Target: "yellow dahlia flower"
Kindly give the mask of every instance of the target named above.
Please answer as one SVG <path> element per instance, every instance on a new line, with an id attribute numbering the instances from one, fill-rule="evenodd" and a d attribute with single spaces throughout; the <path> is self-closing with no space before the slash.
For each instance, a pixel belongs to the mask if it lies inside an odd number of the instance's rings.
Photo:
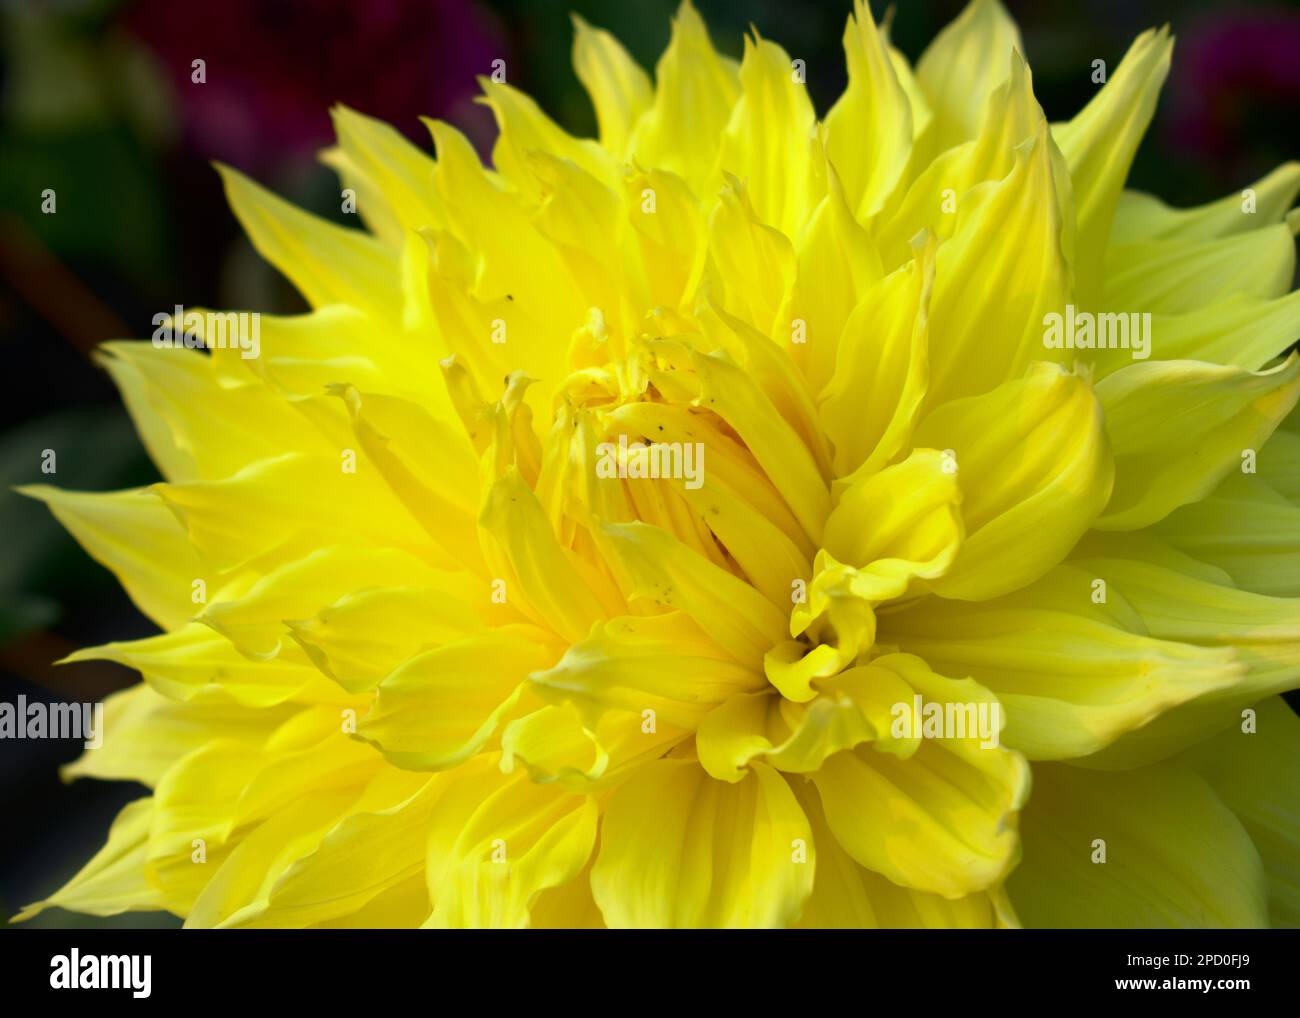
<path id="1" fill-rule="evenodd" d="M 107 701 L 105 741 L 68 773 L 145 782 L 153 792 L 122 810 L 101 852 L 48 904 L 99 914 L 165 908 L 196 926 L 999 926 L 1251 926 L 1300 923 L 1300 723 L 1277 695 L 1300 681 L 1300 431 L 1291 412 L 1300 391 L 1300 297 L 1291 292 L 1300 167 L 1291 163 L 1240 194 L 1184 211 L 1122 187 L 1171 60 L 1167 30 L 1144 33 L 1078 116 L 1050 125 L 1035 99 L 1017 28 L 996 0 L 975 0 L 911 68 L 859 1 L 844 31 L 848 89 L 819 121 L 792 56 L 755 33 L 738 64 L 718 54 L 690 3 L 682 5 L 653 83 L 609 34 L 577 21 L 573 60 L 598 116 L 599 140 L 573 138 L 506 81 L 482 82 L 501 131 L 487 169 L 454 127 L 429 121 L 437 160 L 355 111 L 335 110 L 339 146 L 327 153 L 369 230 L 344 229 L 297 210 L 224 168 L 229 201 L 258 250 L 303 292 L 311 313 L 259 321 L 256 347 L 218 342 L 212 317 L 184 317 L 211 350 L 113 341 L 102 355 L 165 482 L 106 495 L 31 488 L 163 631 L 73 654 L 129 664 L 145 681 Z"/>

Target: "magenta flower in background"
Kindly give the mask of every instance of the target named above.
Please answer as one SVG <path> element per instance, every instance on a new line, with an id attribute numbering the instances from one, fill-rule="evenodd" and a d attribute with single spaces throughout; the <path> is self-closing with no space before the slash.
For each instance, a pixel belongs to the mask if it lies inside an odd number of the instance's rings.
<path id="1" fill-rule="evenodd" d="M 290 155 L 309 154 L 333 139 L 327 109 L 337 101 L 389 122 L 415 138 L 423 132 L 418 116 L 432 115 L 454 120 L 473 137 L 478 124 L 488 128 L 491 120 L 472 104 L 476 75 L 490 72 L 492 60 L 506 56 L 504 37 L 492 16 L 470 0 L 293 0 L 228 0 L 220 5 L 177 3 L 173 0 L 144 0 L 125 9 L 125 27 L 151 47 L 177 91 L 187 143 L 200 152 L 256 172 Z M 192 82 L 192 61 L 205 60 L 206 83 Z"/>
<path id="2" fill-rule="evenodd" d="M 1255 135 L 1246 119 L 1250 110 L 1293 110 L 1300 97 L 1300 12 L 1282 12 L 1250 15 L 1232 14 L 1208 18 L 1179 33 L 1178 55 L 1169 84 L 1168 136 L 1173 145 L 1208 163 L 1221 180 L 1236 180 L 1251 176 L 1258 168 L 1237 166 L 1242 153 L 1252 150 L 1245 143 L 1246 135 Z"/>

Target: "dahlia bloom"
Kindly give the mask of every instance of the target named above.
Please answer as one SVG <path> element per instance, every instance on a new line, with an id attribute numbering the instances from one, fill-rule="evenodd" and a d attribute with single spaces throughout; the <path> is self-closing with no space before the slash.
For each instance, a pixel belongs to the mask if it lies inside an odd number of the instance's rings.
<path id="1" fill-rule="evenodd" d="M 507 82 L 482 81 L 500 129 L 489 170 L 452 126 L 431 120 L 436 162 L 380 122 L 337 108 L 338 147 L 329 153 L 369 230 L 343 229 L 294 209 L 232 170 L 222 170 L 230 203 L 258 250 L 303 292 L 310 314 L 260 320 L 260 356 L 208 339 L 209 351 L 113 341 L 102 355 L 165 482 L 106 495 L 30 487 L 163 632 L 72 654 L 129 664 L 145 681 L 107 701 L 105 745 L 69 767 L 69 775 L 143 781 L 153 792 L 122 810 L 101 852 L 45 903 L 96 914 L 167 909 L 194 926 L 1255 926 L 1300 923 L 1300 723 L 1278 695 L 1300 683 L 1300 360 L 1285 353 L 1300 331 L 1292 277 L 1300 166 L 1288 164 L 1241 194 L 1183 211 L 1123 186 L 1171 59 L 1168 31 L 1144 33 L 1074 119 L 1050 125 L 1035 98 L 1018 31 L 997 0 L 975 0 L 912 68 L 859 1 L 844 31 L 848 89 L 819 121 L 794 57 L 755 33 L 738 64 L 717 54 L 697 13 L 684 2 L 653 82 L 608 33 L 577 22 L 573 61 L 598 113 L 599 140 L 572 138 Z"/>

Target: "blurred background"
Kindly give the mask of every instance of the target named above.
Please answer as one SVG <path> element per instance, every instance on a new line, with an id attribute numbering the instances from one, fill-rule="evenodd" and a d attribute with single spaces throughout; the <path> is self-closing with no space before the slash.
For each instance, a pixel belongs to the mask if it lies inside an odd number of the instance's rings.
<path id="1" fill-rule="evenodd" d="M 566 129 L 592 135 L 595 117 L 570 65 L 570 10 L 615 33 L 648 70 L 666 43 L 676 0 L 104 0 L 0 0 L 0 365 L 0 699 L 92 701 L 137 680 L 135 673 L 111 664 L 49 665 L 75 648 L 153 632 L 107 572 L 85 555 L 40 505 L 12 494 L 10 486 L 51 480 L 40 473 L 41 449 L 58 449 L 58 486 L 105 491 L 158 480 L 106 375 L 90 359 L 95 346 L 106 339 L 148 337 L 153 314 L 178 304 L 283 313 L 306 309 L 299 298 L 252 252 L 225 206 L 212 158 L 236 166 L 302 207 L 341 221 L 337 182 L 315 155 L 332 140 L 328 110 L 337 101 L 392 123 L 428 149 L 421 113 L 452 121 L 486 153 L 494 133 L 489 114 L 474 102 L 475 78 L 504 58 L 510 83 L 531 93 Z M 1092 96 L 1091 61 L 1101 58 L 1112 72 L 1136 33 L 1168 21 L 1177 36 L 1173 72 L 1129 183 L 1180 205 L 1202 203 L 1244 186 L 1299 152 L 1295 114 L 1300 105 L 1300 11 L 1295 3 L 1228 0 L 1003 0 L 1021 25 L 1039 99 L 1053 121 L 1069 117 Z M 75 741 L 4 740 L 0 750 L 0 921 L 60 886 L 101 844 L 115 811 L 144 790 L 126 783 L 61 783 L 56 770 L 79 752 Z M 737 57 L 750 23 L 806 63 L 817 112 L 823 115 L 846 82 L 840 40 L 851 1 L 695 0 L 721 50 Z M 961 10 L 962 0 L 901 0 L 893 20 L 893 41 L 914 61 L 937 31 Z M 33 926 L 169 925 L 166 915 L 93 920 L 52 909 Z M 206 83 L 191 84 L 191 60 L 206 61 Z M 57 213 L 41 214 L 43 190 L 56 191 Z"/>

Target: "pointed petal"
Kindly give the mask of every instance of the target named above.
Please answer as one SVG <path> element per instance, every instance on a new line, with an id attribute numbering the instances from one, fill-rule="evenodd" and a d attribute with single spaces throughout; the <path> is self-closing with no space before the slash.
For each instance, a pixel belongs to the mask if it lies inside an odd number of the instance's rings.
<path id="1" fill-rule="evenodd" d="M 573 18 L 575 29 L 572 60 L 576 74 L 591 98 L 596 112 L 601 142 L 613 155 L 622 158 L 627 154 L 630 137 L 637 121 L 651 104 L 653 92 L 649 77 L 632 59 L 617 39 L 605 30 L 592 27 L 575 14 Z"/>
<path id="2" fill-rule="evenodd" d="M 555 650 L 533 642 L 527 634 L 507 626 L 431 650 L 408 660 L 380 682 L 371 710 L 359 723 L 356 735 L 377 747 L 394 766 L 415 770 L 445 770 L 457 766 L 484 747 L 518 699 L 527 674 L 550 665 Z"/>
<path id="3" fill-rule="evenodd" d="M 660 615 L 621 618 L 599 623 L 589 638 L 569 648 L 554 666 L 529 676 L 541 695 L 548 699 L 573 701 L 589 715 L 598 715 L 603 708 L 614 708 L 641 714 L 649 709 L 664 723 L 693 729 L 703 714 L 738 691 L 762 688 L 762 675 L 738 665 L 683 612 Z"/>
<path id="4" fill-rule="evenodd" d="M 266 708 L 291 701 L 300 702 L 329 699 L 344 700 L 342 693 L 303 665 L 289 660 L 259 661 L 240 652 L 231 641 L 208 626 L 194 621 L 170 632 L 133 641 L 114 642 L 73 652 L 64 661 L 107 660 L 138 670 L 150 687 L 171 700 L 188 701 L 200 698 L 194 711 L 211 710 L 215 722 L 223 711 L 207 697 L 216 692 L 245 707 Z"/>
<path id="5" fill-rule="evenodd" d="M 1286 363 L 1260 373 L 1188 361 L 1134 363 L 1101 380 L 1095 390 L 1105 412 L 1106 427 L 1115 456 L 1115 490 L 1096 526 L 1106 530 L 1133 530 L 1157 522 L 1178 506 L 1204 498 L 1241 460 L 1242 450 L 1261 448 L 1283 417 L 1294 407 L 1300 394 L 1300 356 L 1293 355 Z"/>
<path id="6" fill-rule="evenodd" d="M 340 147 L 349 165 L 365 179 L 370 189 L 358 202 L 358 212 L 366 216 L 366 196 L 372 201 L 382 201 L 386 207 L 381 217 L 399 224 L 403 231 L 431 227 L 442 227 L 446 224 L 433 187 L 434 159 L 413 145 L 395 129 L 384 122 L 364 115 L 338 103 L 330 110 Z"/>
<path id="7" fill-rule="evenodd" d="M 1192 313 L 1217 305 L 1225 297 L 1264 300 L 1282 297 L 1290 291 L 1296 264 L 1294 232 L 1289 224 L 1278 224 L 1211 240 L 1158 240 L 1110 247 L 1106 261 L 1106 302 L 1108 307 L 1171 315 Z"/>
<path id="8" fill-rule="evenodd" d="M 740 95 L 722 138 L 720 161 L 721 168 L 745 181 L 759 220 L 780 229 L 788 238 L 796 238 L 807 219 L 813 190 L 813 131 L 815 115 L 805 87 L 792 70 L 792 60 L 782 48 L 768 40 L 746 38 L 740 73 Z"/>
<path id="9" fill-rule="evenodd" d="M 1071 758 L 1092 754 L 1170 709 L 1206 693 L 1235 686 L 1245 672 L 1229 650 L 1150 638 L 1118 589 L 1106 589 L 1106 604 L 1095 604 L 1094 573 L 1064 564 L 1022 591 L 978 603 L 926 601 L 881 617 L 879 640 L 921 657 L 942 673 L 969 674 L 999 697 L 1008 722 L 1002 741 L 1034 760 Z"/>
<path id="10" fill-rule="evenodd" d="M 1168 73 L 1173 43 L 1166 29 L 1146 31 L 1136 39 L 1122 61 L 1092 101 L 1067 124 L 1057 126 L 1053 132 L 1069 166 L 1077 212 L 1076 259 L 1080 304 L 1095 307 L 1103 298 L 1103 261 L 1117 206 L 1134 154 L 1151 120 L 1163 81 Z"/>
<path id="11" fill-rule="evenodd" d="M 181 527 L 158 496 L 146 488 L 101 494 L 64 491 L 40 484 L 16 489 L 19 493 L 40 500 L 93 558 L 111 571 L 140 610 L 164 629 L 174 629 L 187 623 L 196 610 L 191 597 L 193 582 L 207 575 Z"/>
<path id="12" fill-rule="evenodd" d="M 684 611 L 739 663 L 757 669 L 764 653 L 784 636 L 785 617 L 753 587 L 692 551 L 661 530 L 642 523 L 608 524 L 601 529 L 626 574 L 630 596 L 650 599 L 663 606 Z"/>
<path id="13" fill-rule="evenodd" d="M 336 303 L 348 304 L 374 313 L 382 320 L 393 320 L 393 309 L 401 306 L 396 254 L 368 234 L 329 223 L 288 204 L 233 169 L 219 165 L 228 201 L 256 249 L 294 284 L 314 308 Z"/>
<path id="14" fill-rule="evenodd" d="M 297 928 L 352 916 L 389 891 L 424 873 L 429 822 L 439 798 L 447 786 L 441 776 L 414 775 L 391 769 L 382 772 L 353 805 L 353 811 L 330 830 L 311 853 L 294 862 L 273 884 L 265 900 L 250 903 L 221 922 L 222 927 Z M 429 905 L 426 900 L 415 903 L 415 911 L 427 914 Z M 417 893 L 423 890 L 423 880 L 414 885 Z"/>
<path id="15" fill-rule="evenodd" d="M 858 221 L 869 221 L 896 188 L 911 153 L 914 126 L 911 106 L 882 32 L 877 28 L 867 2 L 855 0 L 854 9 L 846 24 L 843 41 L 848 71 L 848 87 L 826 116 L 826 144 L 828 157 L 843 183 L 848 206 Z"/>
<path id="16" fill-rule="evenodd" d="M 165 907 L 160 894 L 145 881 L 144 864 L 153 804 L 148 796 L 125 806 L 112 824 L 106 844 L 67 884 L 44 901 L 27 906 L 13 921 L 21 921 L 32 918 L 49 907 L 58 907 L 99 916 L 115 915 L 127 911 L 159 911 Z"/>
<path id="17" fill-rule="evenodd" d="M 1001 180 L 972 193 L 957 207 L 957 222 L 951 239 L 939 247 L 930 313 L 930 376 L 926 405 L 932 407 L 952 399 L 986 392 L 1002 382 L 1020 377 L 1031 362 L 1062 359 L 1063 353 L 1045 347 L 1043 326 L 1046 313 L 1060 312 L 1072 298 L 1071 274 L 1062 245 L 1063 222 L 1057 196 L 1051 148 L 1045 122 L 1040 122 L 1035 137 L 1017 150 L 1014 168 Z"/>
<path id="18" fill-rule="evenodd" d="M 917 428 L 913 445 L 953 452 L 944 467 L 954 466 L 963 497 L 962 512 L 967 536 L 957 559 L 945 576 L 927 581 L 929 587 L 942 596 L 971 600 L 997 596 L 1036 580 L 1058 562 L 1094 521 L 1109 497 L 1113 467 L 1097 398 L 1084 378 L 1042 361 L 1033 365 L 1023 379 L 1006 383 L 989 394 L 941 405 Z M 1032 543 L 1023 540 L 1027 531 L 1040 537 Z"/>
<path id="19" fill-rule="evenodd" d="M 477 774 L 461 777 L 439 801 L 429 841 L 428 882 L 434 909 L 426 925 L 433 928 L 474 928 L 521 927 L 528 924 L 531 904 L 542 891 L 564 885 L 577 876 L 589 858 L 597 833 L 597 807 L 594 798 L 574 795 L 555 785 L 536 785 L 523 774 L 505 775 L 488 768 Z"/>
<path id="20" fill-rule="evenodd" d="M 1241 710 L 1271 695 L 1294 688 L 1300 680 L 1300 600 L 1269 597 L 1240 590 L 1169 567 L 1126 557 L 1122 549 L 1108 549 L 1102 541 L 1078 552 L 1073 559 L 1084 569 L 1106 580 L 1108 590 L 1121 596 L 1138 614 L 1150 637 L 1210 647 L 1230 647 L 1245 671 L 1232 685 L 1210 691 L 1163 714 L 1145 727 L 1128 734 L 1104 751 L 1088 759 L 1088 765 L 1109 769 L 1131 767 L 1165 757 L 1241 721 Z"/>
<path id="21" fill-rule="evenodd" d="M 939 33 L 917 63 L 917 77 L 934 113 L 925 149 L 934 155 L 975 136 L 986 99 L 1009 75 L 1013 51 L 1023 52 L 1024 48 L 1018 29 L 999 0 L 972 0 L 957 18 Z"/>
<path id="22" fill-rule="evenodd" d="M 639 121 L 634 132 L 632 146 L 638 164 L 668 170 L 683 178 L 698 197 L 704 197 L 714 190 L 717 155 L 721 137 L 739 93 L 736 67 L 716 54 L 702 20 L 688 0 L 683 0 L 674 20 L 670 44 L 657 64 L 654 102 Z"/>
<path id="23" fill-rule="evenodd" d="M 1112 244 L 1123 244 L 1155 239 L 1207 239 L 1225 236 L 1281 220 L 1291 208 L 1300 189 L 1300 162 L 1291 161 L 1278 167 L 1262 179 L 1243 191 L 1234 191 L 1216 201 L 1192 208 L 1173 208 L 1154 195 L 1125 190 L 1120 197 L 1110 238 Z M 1253 192 L 1254 210 L 1247 212 L 1247 191 Z"/>
<path id="24" fill-rule="evenodd" d="M 821 395 L 821 419 L 835 450 L 834 473 L 840 479 L 873 473 L 894 458 L 911 438 L 929 380 L 929 308 L 933 290 L 935 246 L 932 238 L 916 249 L 914 259 L 888 276 L 870 291 L 848 318 L 839 341 L 834 372 Z"/>

